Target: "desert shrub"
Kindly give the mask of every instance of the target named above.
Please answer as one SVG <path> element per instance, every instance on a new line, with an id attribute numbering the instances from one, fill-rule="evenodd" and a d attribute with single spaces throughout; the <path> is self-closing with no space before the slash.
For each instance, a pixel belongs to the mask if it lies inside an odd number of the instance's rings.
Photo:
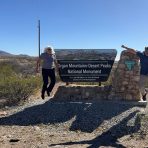
<path id="1" fill-rule="evenodd" d="M 31 76 L 23 77 L 23 75 L 17 74 L 16 71 L 13 70 L 13 66 L 9 64 L 2 64 L 0 68 L 0 99 L 6 99 L 9 105 L 10 104 L 15 104 L 21 101 L 26 99 L 31 95 L 38 89 L 41 87 L 41 78 L 38 76 Z"/>
<path id="2" fill-rule="evenodd" d="M 3 98 L 7 99 L 9 103 L 16 103 L 22 100 L 25 100 L 26 99 L 36 91 L 34 90 L 37 90 L 40 86 L 40 78 L 38 77 L 21 78 L 17 79 L 19 78 L 16 76 L 12 76 L 14 77 L 11 77 L 4 79 L 0 81 L 0 96 Z"/>
<path id="3" fill-rule="evenodd" d="M 7 67 L 11 67 L 9 68 L 13 70 L 13 72 L 15 72 L 17 74 L 21 74 L 26 76 L 29 75 L 35 75 L 35 67 L 36 63 L 35 59 L 33 62 L 30 58 L 30 61 L 29 59 L 27 60 L 23 58 L 10 58 L 12 59 L 8 59 L 6 60 L 0 61 L 0 68 L 3 67 L 3 68 Z"/>
<path id="4" fill-rule="evenodd" d="M 20 67 L 22 67 L 15 61 L 17 60 L 7 60 L 0 62 L 0 71 L 1 69 L 0 74 L 5 75 L 6 71 L 7 73 L 8 74 L 13 75 L 11 74 L 17 73 L 15 74 L 21 73 Z"/>
<path id="5" fill-rule="evenodd" d="M 0 65 L 0 79 L 4 79 L 8 77 L 10 77 L 14 75 L 15 75 L 15 73 L 12 69 L 12 66 L 7 64 L 6 65 L 4 64 L 5 65 Z"/>

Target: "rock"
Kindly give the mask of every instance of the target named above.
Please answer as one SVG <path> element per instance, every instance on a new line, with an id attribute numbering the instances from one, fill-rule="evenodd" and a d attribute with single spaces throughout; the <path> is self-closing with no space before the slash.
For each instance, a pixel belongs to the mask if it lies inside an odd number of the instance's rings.
<path id="1" fill-rule="evenodd" d="M 110 100 L 111 98 L 115 99 L 122 100 L 120 99 L 127 100 L 139 101 L 140 99 L 139 83 L 140 75 L 140 69 L 139 60 L 137 56 L 130 53 L 126 51 L 123 51 L 121 54 L 120 60 L 119 60 L 117 68 L 115 71 L 114 76 L 112 80 L 112 87 L 111 94 L 109 96 Z M 124 63 L 126 63 L 126 61 L 133 61 L 136 63 L 130 68 L 132 69 L 128 69 L 128 65 Z M 112 95 L 113 94 L 115 95 Z"/>
<path id="2" fill-rule="evenodd" d="M 5 137 L 10 138 L 12 137 L 12 135 L 8 135 Z"/>
<path id="3" fill-rule="evenodd" d="M 16 138 L 12 139 L 10 139 L 9 142 L 19 142 L 20 140 Z"/>
<path id="4" fill-rule="evenodd" d="M 124 81 L 123 80 L 122 85 L 128 85 L 130 83 L 126 81 Z"/>
<path id="5" fill-rule="evenodd" d="M 7 106 L 5 106 L 5 109 L 9 109 L 9 107 Z"/>
<path id="6" fill-rule="evenodd" d="M 100 87 L 96 85 L 76 85 L 72 86 L 74 85 L 70 85 L 68 86 L 60 86 L 57 91 L 54 97 L 54 100 L 61 101 L 70 101 L 87 100 L 95 100 L 93 99 L 98 100 L 107 99 L 108 97 L 108 95 L 111 90 L 111 85 L 110 87 L 100 86 Z"/>
<path id="7" fill-rule="evenodd" d="M 140 78 L 140 76 L 134 76 L 133 79 L 135 82 L 139 82 Z"/>
<path id="8" fill-rule="evenodd" d="M 7 114 L 8 113 L 4 111 L 0 111 L 0 116 L 6 116 Z"/>
<path id="9" fill-rule="evenodd" d="M 40 129 L 40 127 L 36 126 L 34 126 L 34 129 L 37 131 L 41 130 Z"/>
<path id="10" fill-rule="evenodd" d="M 132 100 L 133 98 L 134 97 L 130 94 L 127 94 L 126 96 L 126 100 Z"/>

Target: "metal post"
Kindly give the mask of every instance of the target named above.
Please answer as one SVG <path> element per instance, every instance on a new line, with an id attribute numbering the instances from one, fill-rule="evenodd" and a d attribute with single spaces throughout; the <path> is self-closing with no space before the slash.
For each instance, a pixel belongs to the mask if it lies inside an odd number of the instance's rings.
<path id="1" fill-rule="evenodd" d="M 40 20 L 38 20 L 38 44 L 39 56 L 40 58 Z"/>

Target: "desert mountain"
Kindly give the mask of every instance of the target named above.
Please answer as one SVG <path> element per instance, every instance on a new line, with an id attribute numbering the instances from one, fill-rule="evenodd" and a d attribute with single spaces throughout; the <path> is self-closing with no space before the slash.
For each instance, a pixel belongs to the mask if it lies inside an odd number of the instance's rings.
<path id="1" fill-rule="evenodd" d="M 2 50 L 0 50 L 0 56 L 15 56 L 13 54 L 6 52 Z"/>

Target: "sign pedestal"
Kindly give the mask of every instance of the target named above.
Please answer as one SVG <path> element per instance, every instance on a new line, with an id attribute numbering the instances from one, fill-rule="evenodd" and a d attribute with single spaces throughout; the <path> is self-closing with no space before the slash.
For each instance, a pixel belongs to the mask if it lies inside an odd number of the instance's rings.
<path id="1" fill-rule="evenodd" d="M 140 74 L 140 70 L 139 59 L 137 56 L 130 53 L 126 51 L 123 51 L 121 54 L 120 60 L 119 60 L 117 68 L 113 76 L 112 85 L 112 89 L 111 93 L 109 97 L 109 99 L 125 100 L 136 101 L 140 101 L 141 96 L 140 95 L 139 86 Z"/>

